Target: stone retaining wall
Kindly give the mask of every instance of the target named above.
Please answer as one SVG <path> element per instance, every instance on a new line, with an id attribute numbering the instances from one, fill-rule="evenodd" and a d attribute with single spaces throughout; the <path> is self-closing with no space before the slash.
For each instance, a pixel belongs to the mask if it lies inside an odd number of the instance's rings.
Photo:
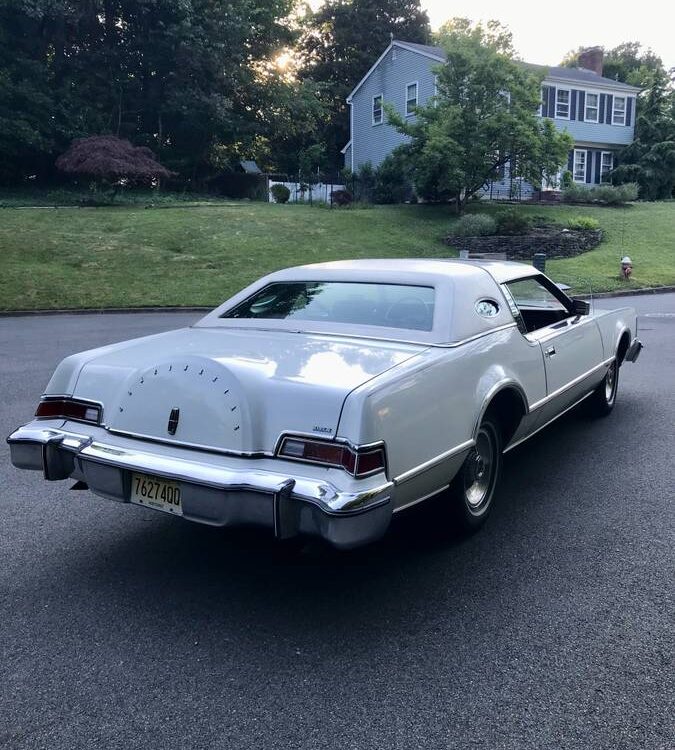
<path id="1" fill-rule="evenodd" d="M 508 260 L 531 260 L 536 252 L 545 252 L 548 258 L 563 258 L 572 257 L 597 247 L 603 238 L 603 230 L 574 230 L 550 227 L 532 229 L 528 234 L 512 236 L 499 235 L 474 237 L 446 236 L 445 243 L 460 251 L 467 250 L 470 254 L 477 253 L 506 253 Z"/>

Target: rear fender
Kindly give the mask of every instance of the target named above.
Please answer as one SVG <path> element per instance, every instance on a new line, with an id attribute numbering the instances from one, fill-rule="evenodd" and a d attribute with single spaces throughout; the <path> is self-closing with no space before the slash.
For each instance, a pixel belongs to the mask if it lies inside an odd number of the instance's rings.
<path id="1" fill-rule="evenodd" d="M 473 439 L 476 439 L 479 428 L 486 414 L 497 398 L 501 394 L 511 393 L 519 398 L 522 409 L 522 414 L 521 419 L 529 414 L 529 409 L 527 397 L 524 390 L 518 382 L 512 378 L 508 378 L 501 381 L 490 388 L 485 395 L 474 426 Z M 512 428 L 511 435 L 517 430 L 519 421 L 512 425 L 508 428 Z"/>

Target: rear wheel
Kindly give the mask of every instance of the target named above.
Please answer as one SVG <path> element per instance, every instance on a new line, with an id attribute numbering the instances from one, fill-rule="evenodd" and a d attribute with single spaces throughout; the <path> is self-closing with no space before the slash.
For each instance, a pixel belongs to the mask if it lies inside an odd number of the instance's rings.
<path id="1" fill-rule="evenodd" d="M 502 444 L 501 431 L 497 422 L 489 416 L 482 421 L 477 434 L 475 446 L 471 449 L 458 473 L 452 481 L 449 491 L 450 507 L 455 520 L 464 531 L 473 532 L 482 526 L 490 512 L 501 469 L 502 459 Z"/>
<path id="2" fill-rule="evenodd" d="M 617 359 L 614 359 L 610 365 L 603 380 L 588 399 L 589 408 L 591 415 L 599 417 L 608 415 L 612 410 L 615 405 L 618 387 L 619 367 Z"/>

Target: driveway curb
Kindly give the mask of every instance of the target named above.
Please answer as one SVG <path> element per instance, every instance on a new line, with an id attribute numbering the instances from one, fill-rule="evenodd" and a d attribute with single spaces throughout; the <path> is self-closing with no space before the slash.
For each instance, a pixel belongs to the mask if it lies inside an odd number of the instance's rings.
<path id="1" fill-rule="evenodd" d="M 206 313 L 214 309 L 215 305 L 213 307 L 203 306 L 166 306 L 118 308 L 119 307 L 102 308 L 59 309 L 49 310 L 23 310 L 0 311 L 0 317 L 36 316 L 45 315 L 72 315 L 95 314 L 120 314 L 143 313 L 188 313 L 192 312 L 199 313 Z M 596 299 L 629 296 L 670 293 L 675 292 L 675 285 L 670 286 L 625 290 L 618 290 L 611 292 L 602 292 L 593 294 L 575 295 L 580 298 L 591 298 Z"/>
<path id="2" fill-rule="evenodd" d="M 675 292 L 675 285 L 668 285 L 670 286 L 656 287 L 651 287 L 635 289 L 615 290 L 611 292 L 602 292 L 590 294 L 574 295 L 583 298 L 594 298 L 592 299 L 632 296 L 638 296 L 650 294 L 662 294 Z"/>

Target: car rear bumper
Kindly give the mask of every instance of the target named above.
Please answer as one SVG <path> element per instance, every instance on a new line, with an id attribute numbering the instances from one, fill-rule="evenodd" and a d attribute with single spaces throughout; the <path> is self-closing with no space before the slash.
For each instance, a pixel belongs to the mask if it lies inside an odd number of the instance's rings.
<path id="1" fill-rule="evenodd" d="M 208 456 L 209 460 L 200 460 L 200 452 L 181 450 L 169 453 L 144 442 L 117 439 L 107 433 L 94 437 L 35 420 L 8 436 L 12 463 L 19 469 L 41 470 L 47 480 L 73 479 L 83 482 L 96 494 L 121 502 L 130 502 L 132 472 L 138 472 L 177 482 L 181 491 L 182 516 L 187 519 L 215 526 L 257 525 L 270 527 L 278 538 L 285 539 L 300 535 L 318 536 L 339 548 L 351 548 L 376 540 L 386 531 L 392 516 L 391 483 L 373 476 L 356 489 L 338 488 L 331 482 L 316 478 L 258 468 L 255 459 L 229 461 L 227 456 Z"/>

